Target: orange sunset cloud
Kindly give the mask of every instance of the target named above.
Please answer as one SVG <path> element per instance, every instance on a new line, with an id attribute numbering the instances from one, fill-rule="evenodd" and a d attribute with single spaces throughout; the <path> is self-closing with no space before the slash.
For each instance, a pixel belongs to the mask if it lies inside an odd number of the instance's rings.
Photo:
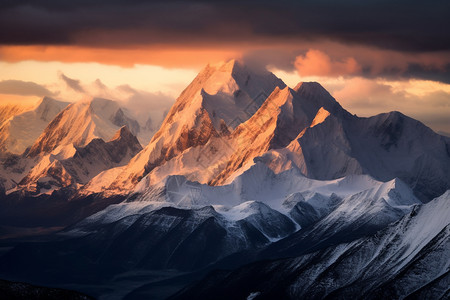
<path id="1" fill-rule="evenodd" d="M 116 65 L 124 67 L 131 67 L 136 64 L 158 65 L 170 68 L 179 67 L 200 67 L 207 61 L 219 61 L 233 57 L 239 56 L 239 52 L 232 49 L 214 49 L 174 48 L 152 47 L 124 48 L 94 48 L 74 46 L 61 46 L 34 45 L 30 46 L 0 46 L 0 60 L 8 62 L 17 62 L 26 60 L 47 61 L 56 61 L 68 63 L 81 62 L 95 62 L 101 64 L 112 65 Z"/>

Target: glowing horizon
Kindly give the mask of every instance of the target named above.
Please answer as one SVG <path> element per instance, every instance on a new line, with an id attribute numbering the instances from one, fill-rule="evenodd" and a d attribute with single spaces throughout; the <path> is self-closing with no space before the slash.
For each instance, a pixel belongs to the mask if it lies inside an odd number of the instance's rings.
<path id="1" fill-rule="evenodd" d="M 252 67 L 270 69 L 291 87 L 301 81 L 318 80 L 349 112 L 364 116 L 392 110 L 397 110 L 418 119 L 437 131 L 450 131 L 450 34 L 441 30 L 449 22 L 445 15 L 437 14 L 433 19 L 422 20 L 423 13 L 443 11 L 444 7 L 437 3 L 425 7 L 417 2 L 408 2 L 408 15 L 403 12 L 401 5 L 392 7 L 384 3 L 365 3 L 355 7 L 355 3 L 308 3 L 285 2 L 276 4 L 264 0 L 256 5 L 250 1 L 159 3 L 116 3 L 100 2 L 95 5 L 88 3 L 61 3 L 52 0 L 27 4 L 13 3 L 5 4 L 0 13 L 0 103 L 31 103 L 42 97 L 47 90 L 50 96 L 67 101 L 76 101 L 85 97 L 102 96 L 118 99 L 127 98 L 131 89 L 147 96 L 158 95 L 162 99 L 175 99 L 205 65 L 238 57 Z M 387 11 L 388 15 L 380 22 L 379 13 Z M 70 87 L 67 82 L 79 83 L 79 87 Z M 400 21 L 395 14 L 403 15 Z M 356 8 L 359 18 L 353 14 Z"/>

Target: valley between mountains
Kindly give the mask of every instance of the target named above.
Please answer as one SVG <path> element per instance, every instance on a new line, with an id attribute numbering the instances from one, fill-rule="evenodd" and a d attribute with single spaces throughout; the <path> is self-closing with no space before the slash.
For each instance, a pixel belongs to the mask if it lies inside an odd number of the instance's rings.
<path id="1" fill-rule="evenodd" d="M 420 122 L 399 112 L 389 112 L 370 117 L 359 117 L 344 109 L 318 82 L 302 82 L 292 88 L 267 70 L 255 70 L 236 60 L 206 66 L 180 95 L 158 128 L 139 121 L 130 110 L 115 101 L 97 98 L 71 103 L 45 97 L 34 107 L 8 106 L 0 107 L 0 278 L 56 288 L 70 289 L 100 299 L 449 299 L 450 292 L 450 138 L 438 134 Z"/>

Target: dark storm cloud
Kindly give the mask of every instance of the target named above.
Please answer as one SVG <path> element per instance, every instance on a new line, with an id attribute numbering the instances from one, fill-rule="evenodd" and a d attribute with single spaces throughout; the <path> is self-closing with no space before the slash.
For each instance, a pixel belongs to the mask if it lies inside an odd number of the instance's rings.
<path id="1" fill-rule="evenodd" d="M 438 67 L 434 67 L 424 66 L 417 63 L 409 63 L 405 69 L 401 69 L 394 67 L 386 67 L 382 69 L 375 72 L 372 71 L 373 66 L 369 65 L 363 66 L 360 72 L 353 74 L 354 75 L 358 75 L 367 78 L 375 78 L 382 77 L 386 79 L 393 80 L 401 78 L 402 79 L 418 79 L 436 81 L 445 83 L 450 84 L 450 63 L 443 66 Z"/>
<path id="2" fill-rule="evenodd" d="M 77 92 L 84 93 L 85 93 L 85 91 L 81 85 L 80 82 L 80 80 L 73 79 L 68 77 L 62 73 L 60 73 L 60 77 L 66 84 L 69 88 Z"/>
<path id="3" fill-rule="evenodd" d="M 45 87 L 36 83 L 32 82 L 17 80 L 4 80 L 0 82 L 0 94 L 7 94 L 27 96 L 40 96 L 38 97 L 47 96 L 51 96 L 56 95 Z"/>
<path id="4" fill-rule="evenodd" d="M 413 52 L 420 51 L 450 50 L 450 26 L 449 5 L 447 1 L 324 1 L 168 1 L 67 1 L 48 0 L 40 1 L 2 1 L 0 5 L 0 44 L 64 44 L 121 46 L 129 44 L 188 43 L 217 43 L 288 40 L 333 39 L 341 42 L 367 44 L 382 48 Z"/>
<path id="5" fill-rule="evenodd" d="M 417 78 L 435 81 L 438 81 L 450 84 L 450 62 L 444 66 L 440 68 L 427 68 L 422 66 L 418 64 L 410 64 L 405 74 L 409 78 Z"/>

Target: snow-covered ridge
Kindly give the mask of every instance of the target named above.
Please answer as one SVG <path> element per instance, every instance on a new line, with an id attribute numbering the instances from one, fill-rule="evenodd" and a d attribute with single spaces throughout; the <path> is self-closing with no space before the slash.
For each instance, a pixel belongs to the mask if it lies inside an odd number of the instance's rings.
<path id="1" fill-rule="evenodd" d="M 222 186 L 211 186 L 189 181 L 182 176 L 170 176 L 161 182 L 154 185 L 147 184 L 145 178 L 136 187 L 134 191 L 125 202 L 111 206 L 89 218 L 85 222 L 96 222 L 100 220 L 115 221 L 129 215 L 145 213 L 167 206 L 187 209 L 212 206 L 227 219 L 234 221 L 247 217 L 254 211 L 252 207 L 257 203 L 290 217 L 292 209 L 299 201 L 303 201 L 322 213 L 328 213 L 338 204 L 348 202 L 350 206 L 366 199 L 373 201 L 383 201 L 387 206 L 407 212 L 411 206 L 420 202 L 414 196 L 409 188 L 397 179 L 386 183 L 379 182 L 366 175 L 353 175 L 339 179 L 327 181 L 314 180 L 304 177 L 296 168 L 276 174 L 262 163 L 257 163 L 229 184 Z M 297 199 L 294 203 L 291 199 Z M 359 200 L 354 200 L 356 196 Z"/>
<path id="2" fill-rule="evenodd" d="M 85 184 L 102 171 L 125 165 L 135 155 L 139 152 L 142 148 L 137 139 L 125 125 L 117 131 L 110 141 L 106 142 L 99 138 L 93 139 L 85 146 L 75 146 L 71 144 L 63 147 L 59 147 L 49 154 L 42 155 L 33 159 L 37 162 L 19 183 L 18 189 L 22 189 L 35 194 L 50 193 L 56 189 L 70 187 L 77 189 L 78 185 Z"/>
<path id="3" fill-rule="evenodd" d="M 145 176 L 147 184 L 155 184 L 170 175 L 182 175 L 192 181 L 214 185 L 222 185 L 230 183 L 257 162 L 263 162 L 277 174 L 295 167 L 308 177 L 321 180 L 329 180 L 356 174 L 367 174 L 381 181 L 389 181 L 396 177 L 407 183 L 423 201 L 428 201 L 450 187 L 450 157 L 448 153 L 450 140 L 438 135 L 419 122 L 395 112 L 367 118 L 360 118 L 349 113 L 317 82 L 302 82 L 293 89 L 287 87 L 271 73 L 255 72 L 239 62 L 233 60 L 226 63 L 207 66 L 181 94 L 150 143 L 119 172 L 113 171 L 103 174 L 104 183 L 98 177 L 84 189 L 84 194 L 104 189 L 108 195 L 129 193 Z M 427 164 L 433 166 L 424 171 Z"/>
<path id="4" fill-rule="evenodd" d="M 450 221 L 448 217 L 450 213 L 450 190 L 427 204 L 414 206 L 413 210 L 406 214 L 395 223 L 382 230 L 372 237 L 363 238 L 353 242 L 333 247 L 321 253 L 323 258 L 320 263 L 309 267 L 315 270 L 315 274 L 325 274 L 324 270 L 329 267 L 339 271 L 341 276 L 335 282 L 332 289 L 325 291 L 321 288 L 317 288 L 321 282 L 328 280 L 328 275 L 309 277 L 306 281 L 304 276 L 300 276 L 292 284 L 292 292 L 298 296 L 314 289 L 316 294 L 333 292 L 344 286 L 348 288 L 340 291 L 342 296 L 351 294 L 352 287 L 357 286 L 361 294 L 365 294 L 376 291 L 375 295 L 383 295 L 386 291 L 386 284 L 390 288 L 389 293 L 396 295 L 395 298 L 401 298 L 418 290 L 448 272 L 450 266 L 448 258 L 449 253 Z M 299 268 L 316 254 L 312 254 L 294 260 L 294 264 Z M 345 268 L 351 265 L 352 272 L 344 272 Z M 435 293 L 440 293 L 439 289 L 435 289 Z"/>
<path id="5" fill-rule="evenodd" d="M 74 276 L 83 278 L 85 266 L 92 266 L 101 275 L 115 276 L 115 272 L 164 269 L 190 271 L 261 259 L 278 260 L 253 264 L 251 277 L 272 270 L 261 278 L 262 285 L 247 291 L 247 295 L 279 284 L 278 290 L 286 289 L 295 298 L 321 298 L 336 295 L 349 299 L 355 290 L 383 298 L 402 298 L 377 293 L 388 283 L 396 292 L 413 282 L 421 287 L 448 277 L 449 192 L 423 206 L 419 198 L 428 201 L 431 196 L 449 188 L 450 182 L 450 140 L 434 133 L 422 124 L 397 112 L 362 119 L 350 114 L 318 83 L 304 82 L 291 89 L 269 72 L 256 72 L 235 61 L 207 66 L 182 93 L 151 142 L 143 150 L 135 134 L 140 128 L 132 117 L 116 103 L 102 98 L 71 104 L 54 118 L 26 156 L 10 155 L 0 166 L 0 177 L 7 177 L 9 181 L 0 180 L 0 192 L 7 186 L 6 201 L 0 201 L 2 217 L 13 223 L 29 215 L 46 224 L 73 224 L 62 232 L 65 238 L 35 246 L 46 251 L 11 251 L 11 261 L 1 258 L 0 271 L 7 265 L 28 275 L 30 265 L 58 270 L 58 264 L 83 266 Z M 33 216 L 33 210 L 37 208 L 58 216 Z M 247 273 L 238 271 L 237 280 L 245 280 Z M 48 110 L 43 109 L 39 112 L 46 118 Z"/>
<path id="6" fill-rule="evenodd" d="M 371 236 L 361 238 L 351 242 L 336 244 L 305 255 L 292 255 L 288 258 L 262 261 L 245 266 L 220 277 L 210 277 L 177 295 L 174 299 L 184 299 L 195 298 L 199 295 L 208 298 L 220 293 L 224 299 L 236 297 L 237 286 L 240 292 L 248 295 L 256 291 L 263 297 L 282 294 L 288 299 L 312 298 L 316 299 L 331 298 L 345 299 L 349 298 L 364 299 L 446 299 L 449 291 L 448 278 L 450 263 L 449 259 L 450 235 L 450 190 L 441 196 L 423 205 L 416 205 L 411 212 L 405 215 L 393 224 Z M 278 243 L 277 247 L 284 247 L 284 243 Z M 257 273 L 258 281 L 253 280 Z"/>
<path id="7" fill-rule="evenodd" d="M 420 202 L 413 195 L 409 188 L 396 179 L 389 182 L 383 183 L 365 175 L 355 175 L 328 181 L 322 181 L 305 178 L 296 168 L 276 174 L 262 163 L 257 163 L 231 183 L 223 186 L 211 186 L 190 181 L 181 175 L 170 176 L 155 185 L 148 184 L 145 177 L 136 187 L 134 191 L 124 202 L 113 205 L 89 217 L 62 233 L 67 238 L 85 236 L 95 240 L 105 239 L 114 241 L 125 235 L 130 237 L 130 244 L 140 244 L 141 237 L 156 234 L 156 239 L 165 239 L 177 232 L 176 244 L 191 249 L 204 245 L 214 248 L 217 253 L 204 262 L 212 263 L 225 256 L 245 250 L 260 249 L 269 245 L 275 245 L 310 228 L 318 228 L 312 233 L 317 239 L 312 239 L 306 234 L 305 239 L 310 247 L 316 246 L 330 238 L 344 234 L 351 235 L 353 231 L 384 227 L 400 218 Z M 166 250 L 176 253 L 179 246 Z M 195 252 L 189 251 L 183 254 L 191 257 Z M 202 243 L 194 239 L 199 233 Z M 147 250 L 148 243 L 142 246 Z M 106 250 L 114 253 L 115 249 Z"/>
<path id="8" fill-rule="evenodd" d="M 0 147 L 2 162 L 0 166 L 0 185 L 9 195 L 19 189 L 25 189 L 26 193 L 30 192 L 35 195 L 41 194 L 39 186 L 45 186 L 44 193 L 50 193 L 55 189 L 69 187 L 76 190 L 101 171 L 126 164 L 142 148 L 135 136 L 140 130 L 140 126 L 127 111 L 116 102 L 111 100 L 97 98 L 71 103 L 62 102 L 45 97 L 31 110 L 20 113 L 16 113 L 3 123 L 0 128 Z M 4 115 L 12 113 L 4 110 Z M 27 148 L 26 154 L 21 153 Z M 96 159 L 92 158 L 97 155 Z"/>
<path id="9" fill-rule="evenodd" d="M 213 125 L 207 125 L 212 118 L 203 111 L 201 115 L 205 121 L 200 123 L 203 129 L 195 129 L 179 136 L 192 136 L 191 143 L 187 144 L 183 139 L 171 142 L 166 146 L 162 146 L 174 136 L 160 137 L 161 132 L 173 132 L 169 130 L 163 130 L 164 125 L 151 143 L 124 169 L 122 173 L 112 186 L 112 193 L 119 191 L 126 191 L 133 187 L 132 180 L 138 181 L 136 174 L 144 175 L 148 171 L 147 181 L 153 183 L 160 181 L 166 176 L 176 174 L 181 174 L 186 176 L 191 180 L 217 185 L 227 183 L 250 167 L 253 163 L 254 158 L 264 154 L 269 149 L 287 145 L 301 130 L 310 125 L 317 113 L 321 107 L 307 94 L 298 92 L 287 87 L 282 88 L 276 87 L 255 113 L 246 121 L 237 126 L 234 131 L 230 128 L 224 127 L 225 131 L 216 132 Z M 181 98 L 192 90 L 192 84 L 182 95 L 173 108 L 174 112 L 170 113 L 165 124 L 172 126 L 171 113 L 178 114 L 180 109 L 184 109 L 185 103 L 188 99 Z M 318 102 L 330 110 L 342 114 L 342 109 L 328 93 L 327 97 Z M 202 72 L 193 83 L 200 78 L 204 79 Z M 311 83 L 303 83 L 304 89 L 308 87 Z M 203 135 L 195 135 L 196 130 L 201 131 Z M 134 175 L 132 169 L 141 170 Z M 233 70 L 239 69 L 236 64 Z M 223 100 L 215 99 L 219 103 Z M 143 163 L 147 167 L 142 169 Z M 195 101 L 195 97 L 190 100 Z M 178 104 L 182 108 L 177 108 Z"/>
<path id="10" fill-rule="evenodd" d="M 22 154 L 27 148 L 31 146 L 57 114 L 65 108 L 69 103 L 52 99 L 48 97 L 45 97 L 33 107 L 23 110 L 15 108 L 16 112 L 9 112 L 10 117 L 3 120 L 0 124 L 0 150 L 16 154 Z"/>
<path id="11" fill-rule="evenodd" d="M 151 142 L 130 163 L 111 186 L 111 190 L 129 190 L 145 175 L 157 167 L 162 166 L 188 149 L 207 144 L 210 139 L 229 135 L 234 128 L 251 117 L 264 101 L 277 86 L 284 87 L 284 83 L 270 72 L 257 73 L 236 61 L 233 60 L 220 66 L 208 66 L 202 70 L 187 88 L 181 94 L 169 112 L 160 129 L 154 136 Z"/>
<path id="12" fill-rule="evenodd" d="M 235 140 L 234 151 L 225 169 L 220 172 L 216 177 L 211 180 L 212 185 L 223 184 L 231 181 L 253 164 L 253 160 L 263 156 L 272 149 L 278 149 L 286 147 L 295 138 L 302 134 L 306 128 L 315 126 L 320 118 L 325 119 L 327 116 L 321 116 L 326 109 L 333 111 L 339 115 L 347 114 L 337 103 L 320 85 L 313 83 L 303 83 L 301 88 L 297 90 L 293 90 L 287 87 L 282 90 L 276 88 L 256 113 L 247 121 L 239 126 L 232 136 L 232 140 Z M 310 86 L 314 86 L 314 90 L 319 89 L 321 95 L 325 94 L 324 98 L 316 101 L 316 95 L 302 92 Z M 285 170 L 286 168 L 281 166 L 272 164 L 273 170 Z"/>
<path id="13" fill-rule="evenodd" d="M 31 148 L 28 155 L 34 157 L 42 153 L 49 153 L 59 146 L 69 145 L 72 144 L 76 146 L 84 146 L 97 137 L 106 141 L 111 139 L 119 128 L 126 124 L 135 135 L 139 130 L 139 124 L 134 120 L 128 117 L 116 102 L 104 99 L 94 98 L 95 99 L 72 103 L 57 115 L 56 117 L 47 127 Z"/>
<path id="14" fill-rule="evenodd" d="M 27 105 L 16 104 L 6 103 L 8 104 L 4 104 L 0 105 L 0 123 L 2 123 L 15 116 L 25 111 L 27 111 L 33 108 L 33 106 Z"/>

